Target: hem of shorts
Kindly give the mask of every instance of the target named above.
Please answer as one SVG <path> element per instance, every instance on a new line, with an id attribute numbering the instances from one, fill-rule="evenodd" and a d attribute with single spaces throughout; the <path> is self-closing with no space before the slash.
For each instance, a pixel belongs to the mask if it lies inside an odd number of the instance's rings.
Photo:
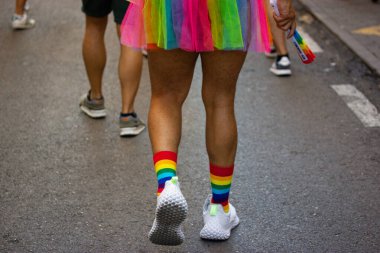
<path id="1" fill-rule="evenodd" d="M 107 17 L 111 12 L 104 14 L 105 15 L 90 13 L 92 12 L 87 12 L 83 10 L 81 11 L 87 16 L 96 18 L 100 18 Z"/>

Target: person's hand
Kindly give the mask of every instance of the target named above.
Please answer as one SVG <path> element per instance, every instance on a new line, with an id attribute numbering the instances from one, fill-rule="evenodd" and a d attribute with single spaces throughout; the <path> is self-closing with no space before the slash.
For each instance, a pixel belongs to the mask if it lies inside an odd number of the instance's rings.
<path id="1" fill-rule="evenodd" d="M 289 31 L 288 35 L 288 39 L 292 37 L 294 34 L 296 27 L 296 20 L 295 22 L 296 14 L 292 4 L 292 0 L 277 0 L 277 4 L 280 15 L 281 16 L 278 16 L 274 13 L 273 15 L 278 27 L 282 30 L 287 31 Z"/>

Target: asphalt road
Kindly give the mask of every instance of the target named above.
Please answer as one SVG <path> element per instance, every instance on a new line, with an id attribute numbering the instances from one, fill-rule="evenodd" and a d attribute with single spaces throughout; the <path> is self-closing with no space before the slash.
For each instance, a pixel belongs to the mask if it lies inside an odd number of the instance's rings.
<path id="1" fill-rule="evenodd" d="M 81 57 L 81 42 L 84 26 L 84 18 L 80 10 L 80 1 L 71 0 L 59 1 L 33 0 L 31 12 L 38 22 L 36 29 L 16 33 L 8 26 L 14 4 L 2 0 L 0 14 L 0 252 L 254 252 L 380 252 L 380 128 L 366 128 L 329 85 L 336 84 L 351 84 L 358 88 L 376 107 L 380 109 L 380 81 L 355 56 L 316 21 L 301 25 L 324 49 L 313 66 L 303 66 L 292 51 L 294 76 L 287 78 L 277 78 L 268 71 L 271 61 L 262 55 L 249 54 L 239 81 L 236 104 L 239 133 L 239 144 L 231 200 L 237 209 L 242 222 L 228 241 L 217 243 L 199 240 L 199 232 L 202 226 L 201 207 L 209 191 L 208 166 L 204 142 L 204 112 L 200 95 L 201 71 L 198 63 L 190 95 L 184 106 L 184 123 L 178 170 L 183 192 L 189 203 L 189 215 L 184 225 L 186 240 L 183 245 L 176 247 L 162 247 L 151 244 L 146 237 L 154 217 L 156 180 L 152 167 L 149 139 L 146 131 L 136 138 L 119 138 L 118 133 L 118 115 L 120 108 L 120 99 L 117 73 L 118 45 L 112 21 L 107 31 L 108 63 L 104 78 L 104 88 L 108 117 L 103 120 L 91 120 L 81 113 L 78 106 L 80 96 L 87 91 L 88 86 Z M 146 121 L 150 92 L 146 61 L 141 86 L 136 102 L 136 110 Z M 302 7 L 298 5 L 300 16 L 304 14 Z"/>

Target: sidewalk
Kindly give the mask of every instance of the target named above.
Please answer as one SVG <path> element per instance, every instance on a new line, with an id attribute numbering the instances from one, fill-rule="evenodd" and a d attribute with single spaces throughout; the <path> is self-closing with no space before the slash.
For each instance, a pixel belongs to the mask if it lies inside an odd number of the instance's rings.
<path id="1" fill-rule="evenodd" d="M 333 1 L 329 0 L 299 0 L 313 15 L 323 23 L 366 63 L 373 71 L 380 75 L 380 3 L 375 4 L 370 0 L 337 0 Z"/>

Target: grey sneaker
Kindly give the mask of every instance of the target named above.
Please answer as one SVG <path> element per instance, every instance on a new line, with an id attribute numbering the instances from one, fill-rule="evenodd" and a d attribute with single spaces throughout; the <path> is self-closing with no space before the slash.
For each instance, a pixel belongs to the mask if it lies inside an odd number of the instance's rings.
<path id="1" fill-rule="evenodd" d="M 80 102 L 80 109 L 87 115 L 92 118 L 102 118 L 106 116 L 106 112 L 104 104 L 104 98 L 91 100 L 90 97 L 90 90 L 89 93 L 82 96 Z"/>
<path id="2" fill-rule="evenodd" d="M 29 29 L 34 27 L 36 22 L 34 19 L 29 18 L 27 14 L 25 13 L 21 16 L 17 15 L 13 15 L 11 25 L 14 30 L 16 30 Z"/>
<path id="3" fill-rule="evenodd" d="M 285 56 L 277 56 L 277 58 L 270 68 L 270 71 L 277 76 L 289 76 L 292 74 L 291 67 L 291 63 L 289 58 L 286 54 Z"/>
<path id="4" fill-rule="evenodd" d="M 127 114 L 120 114 L 119 125 L 120 123 L 120 136 L 135 136 L 139 134 L 145 129 L 145 125 L 139 118 L 136 113 L 129 113 Z"/>

